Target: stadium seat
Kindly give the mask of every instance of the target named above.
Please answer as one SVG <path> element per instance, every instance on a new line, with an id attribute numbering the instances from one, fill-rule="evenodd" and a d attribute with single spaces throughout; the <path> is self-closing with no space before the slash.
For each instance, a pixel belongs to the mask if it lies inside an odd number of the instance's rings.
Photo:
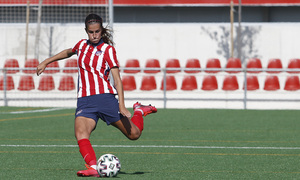
<path id="1" fill-rule="evenodd" d="M 262 67 L 261 60 L 257 58 L 250 58 L 252 59 L 248 59 L 247 64 L 247 68 L 250 69 L 262 69 Z M 259 73 L 263 71 L 261 71 L 248 71 L 248 73 Z"/>
<path id="2" fill-rule="evenodd" d="M 70 59 L 66 60 L 65 66 L 63 67 L 68 68 L 75 67 L 73 68 L 77 67 L 76 68 L 78 67 L 77 63 L 77 59 Z M 68 70 L 66 69 L 62 71 L 65 73 L 76 73 L 79 71 L 76 69 L 72 70 Z"/>
<path id="3" fill-rule="evenodd" d="M 221 64 L 219 59 L 218 59 L 212 58 L 214 59 L 208 59 L 206 64 L 206 68 L 221 68 Z M 204 72 L 209 73 L 217 73 L 221 71 L 219 70 L 207 70 Z"/>
<path id="4" fill-rule="evenodd" d="M 157 86 L 156 81 L 154 76 L 143 76 L 141 86 L 141 88 L 139 89 L 147 91 L 153 90 L 156 90 L 157 88 Z"/>
<path id="5" fill-rule="evenodd" d="M 13 77 L 11 76 L 6 76 L 6 89 L 7 91 L 12 90 L 15 88 L 14 85 Z M 4 76 L 1 76 L 0 79 L 0 90 L 4 90 Z"/>
<path id="6" fill-rule="evenodd" d="M 211 75 L 207 75 L 209 76 L 205 76 L 202 82 L 202 88 L 200 89 L 205 90 L 209 90 L 207 91 L 213 90 L 217 90 L 218 88 L 218 83 L 216 77 L 217 76 Z"/>
<path id="7" fill-rule="evenodd" d="M 223 81 L 223 85 L 222 90 L 229 91 L 231 91 L 239 89 L 239 87 L 237 79 L 238 78 L 234 75 L 228 75 L 230 76 L 226 76 Z"/>
<path id="8" fill-rule="evenodd" d="M 180 61 L 177 59 L 168 59 L 166 63 L 166 68 L 180 68 Z M 168 70 L 165 72 L 170 73 L 177 73 L 181 71 L 182 70 Z"/>
<path id="9" fill-rule="evenodd" d="M 277 76 L 267 76 L 265 80 L 264 89 L 264 90 L 271 91 L 279 90 L 280 88 L 279 80 Z"/>
<path id="10" fill-rule="evenodd" d="M 41 76 L 39 83 L 38 91 L 39 90 L 44 91 L 47 91 L 54 90 L 55 86 L 53 77 L 49 75 L 44 75 L 46 76 Z"/>
<path id="11" fill-rule="evenodd" d="M 17 59 L 7 59 L 4 64 L 4 68 L 19 68 L 19 64 Z M 14 74 L 20 71 L 16 69 L 17 70 L 7 70 L 7 73 L 10 74 Z"/>
<path id="12" fill-rule="evenodd" d="M 166 76 L 166 90 L 168 91 L 172 90 L 176 90 L 177 88 L 176 80 L 174 76 Z M 162 79 L 161 84 L 161 88 L 159 89 L 164 90 L 164 79 Z"/>
<path id="13" fill-rule="evenodd" d="M 275 68 L 282 69 L 282 64 L 280 59 L 270 59 L 268 63 L 268 64 L 267 68 L 270 69 L 271 68 Z M 269 73 L 278 73 L 282 71 L 280 70 L 278 71 L 266 71 Z"/>
<path id="14" fill-rule="evenodd" d="M 70 91 L 75 89 L 75 85 L 73 77 L 69 75 L 64 75 L 66 76 L 62 76 L 59 83 L 59 87 L 58 90 L 63 91 Z"/>
<path id="15" fill-rule="evenodd" d="M 226 68 L 238 68 L 236 69 L 242 68 L 241 61 L 239 58 L 229 58 L 226 64 Z M 238 73 L 242 71 L 236 71 L 230 70 L 225 72 L 230 73 Z"/>
<path id="16" fill-rule="evenodd" d="M 159 60 L 155 59 L 148 59 L 146 62 L 145 68 L 160 68 L 160 65 Z M 144 70 L 145 73 L 157 73 L 161 71 L 162 70 Z"/>
<path id="17" fill-rule="evenodd" d="M 20 77 L 19 83 L 18 90 L 23 91 L 29 91 L 35 89 L 34 81 L 32 76 L 30 75 L 24 75 Z"/>
<path id="18" fill-rule="evenodd" d="M 128 68 L 140 68 L 140 64 L 138 59 L 128 59 L 126 62 L 126 63 L 125 67 Z M 142 70 L 124 70 L 124 73 L 137 73 L 141 71 Z"/>
<path id="19" fill-rule="evenodd" d="M 128 76 L 124 75 L 122 78 L 123 87 L 124 91 L 131 91 L 136 89 L 136 82 L 134 76 Z"/>
<path id="20" fill-rule="evenodd" d="M 288 69 L 300 69 L 300 59 L 290 59 L 290 60 L 288 64 Z M 300 73 L 300 71 L 296 72 L 297 71 L 288 71 L 288 73 Z"/>
<path id="21" fill-rule="evenodd" d="M 196 77 L 194 76 L 185 76 L 183 79 L 182 83 L 181 90 L 188 90 L 186 91 L 194 90 L 198 88 L 197 81 Z"/>
<path id="22" fill-rule="evenodd" d="M 38 59 L 27 59 L 25 62 L 25 63 L 24 67 L 27 68 L 33 68 L 35 69 L 27 70 L 23 70 L 23 72 L 28 74 L 32 74 L 36 73 L 36 67 L 37 67 L 39 63 Z"/>
<path id="23" fill-rule="evenodd" d="M 52 70 L 49 68 L 59 68 L 59 66 L 58 61 L 55 61 L 47 65 L 46 69 L 45 69 L 44 73 L 48 74 L 52 74 L 60 72 L 59 71 L 59 69 Z"/>
<path id="24" fill-rule="evenodd" d="M 186 65 L 185 68 L 201 68 L 201 67 L 199 59 L 189 59 L 186 61 Z M 199 70 L 185 70 L 186 73 L 198 73 L 201 71 Z"/>
<path id="25" fill-rule="evenodd" d="M 259 88 L 259 82 L 257 76 L 247 76 L 247 90 L 258 90 Z M 245 89 L 244 84 L 243 85 L 243 89 Z"/>
<path id="26" fill-rule="evenodd" d="M 284 90 L 291 91 L 295 91 L 300 89 L 300 81 L 298 76 L 289 76 L 286 78 Z"/>

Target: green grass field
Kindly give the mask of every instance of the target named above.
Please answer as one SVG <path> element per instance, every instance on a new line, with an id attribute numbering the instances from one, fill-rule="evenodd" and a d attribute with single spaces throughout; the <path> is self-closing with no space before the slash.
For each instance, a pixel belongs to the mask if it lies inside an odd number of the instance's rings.
<path id="1" fill-rule="evenodd" d="M 105 153 L 115 154 L 121 161 L 122 168 L 117 178 L 134 180 L 135 179 L 272 179 L 300 179 L 299 163 L 300 159 L 300 111 L 272 110 L 268 111 L 262 110 L 233 110 L 159 109 L 157 114 L 150 115 L 145 118 L 145 128 L 140 139 L 136 141 L 127 140 L 118 130 L 99 121 L 97 128 L 92 134 L 91 141 L 98 157 Z M 76 172 L 85 168 L 84 162 L 78 150 L 73 131 L 74 109 L 63 109 L 44 112 L 39 112 L 42 108 L 0 107 L 0 157 L 1 161 L 0 170 L 1 179 L 77 179 Z"/>

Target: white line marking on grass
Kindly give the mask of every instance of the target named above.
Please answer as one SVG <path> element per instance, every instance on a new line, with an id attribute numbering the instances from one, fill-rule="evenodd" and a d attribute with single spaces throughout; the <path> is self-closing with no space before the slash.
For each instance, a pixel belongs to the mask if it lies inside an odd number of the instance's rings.
<path id="1" fill-rule="evenodd" d="M 8 114 L 21 114 L 30 113 L 43 112 L 47 112 L 59 110 L 67 109 L 69 108 L 51 108 L 47 109 L 42 109 L 34 110 L 22 111 L 18 111 L 8 112 Z M 7 114 L 6 112 L 5 114 Z"/>
<path id="2" fill-rule="evenodd" d="M 273 150 L 299 150 L 300 148 L 300 147 L 235 147 L 215 146 L 173 146 L 155 145 L 93 145 L 93 147 L 100 147 L 119 148 L 174 148 L 193 149 L 254 149 Z M 0 147 L 78 147 L 78 145 L 0 145 Z"/>

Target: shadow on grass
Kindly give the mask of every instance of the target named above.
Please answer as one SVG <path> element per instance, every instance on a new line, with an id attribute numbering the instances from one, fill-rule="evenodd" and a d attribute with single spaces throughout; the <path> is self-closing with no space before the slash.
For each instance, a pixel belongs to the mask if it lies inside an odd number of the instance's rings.
<path id="1" fill-rule="evenodd" d="M 127 173 L 122 171 L 120 172 L 119 173 L 119 174 L 130 175 L 142 175 L 146 173 L 151 173 L 149 172 L 139 172 Z"/>

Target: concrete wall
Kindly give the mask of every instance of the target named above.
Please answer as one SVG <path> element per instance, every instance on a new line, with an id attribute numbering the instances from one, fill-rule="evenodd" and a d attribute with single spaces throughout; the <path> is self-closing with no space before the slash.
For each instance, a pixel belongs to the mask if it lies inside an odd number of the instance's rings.
<path id="1" fill-rule="evenodd" d="M 230 55 L 230 28 L 229 24 L 201 24 L 197 23 L 185 24 L 159 24 L 124 24 L 114 24 L 114 39 L 116 43 L 117 54 L 122 65 L 125 65 L 126 60 L 130 58 L 138 58 L 143 66 L 147 58 L 156 58 L 160 60 L 163 66 L 168 58 L 178 58 L 183 66 L 187 58 L 198 58 L 204 66 L 208 58 L 219 58 L 224 65 L 226 60 Z M 299 32 L 300 28 L 300 24 L 294 23 L 277 23 L 275 24 L 242 24 L 242 40 L 240 44 L 242 51 L 242 60 L 250 58 L 257 57 L 261 59 L 265 66 L 270 58 L 281 58 L 285 67 L 290 58 L 300 58 L 300 36 Z M 25 25 L 20 24 L 16 25 L 8 24 L 0 24 L 0 35 L 1 39 L 0 44 L 1 49 L 0 54 L 0 65 L 3 65 L 6 58 L 16 58 L 22 62 L 24 60 L 25 46 Z M 61 25 L 53 25 L 52 46 L 52 54 L 57 53 L 66 48 L 73 47 L 77 41 L 83 38 L 87 38 L 83 25 L 73 24 Z M 50 46 L 50 29 L 49 25 L 43 25 L 41 29 L 41 34 L 39 60 L 41 61 L 49 56 Z M 29 32 L 29 41 L 28 58 L 34 58 L 35 36 L 36 25 L 30 25 Z M 237 34 L 237 25 L 234 34 Z M 237 47 L 234 55 L 237 56 Z"/>

